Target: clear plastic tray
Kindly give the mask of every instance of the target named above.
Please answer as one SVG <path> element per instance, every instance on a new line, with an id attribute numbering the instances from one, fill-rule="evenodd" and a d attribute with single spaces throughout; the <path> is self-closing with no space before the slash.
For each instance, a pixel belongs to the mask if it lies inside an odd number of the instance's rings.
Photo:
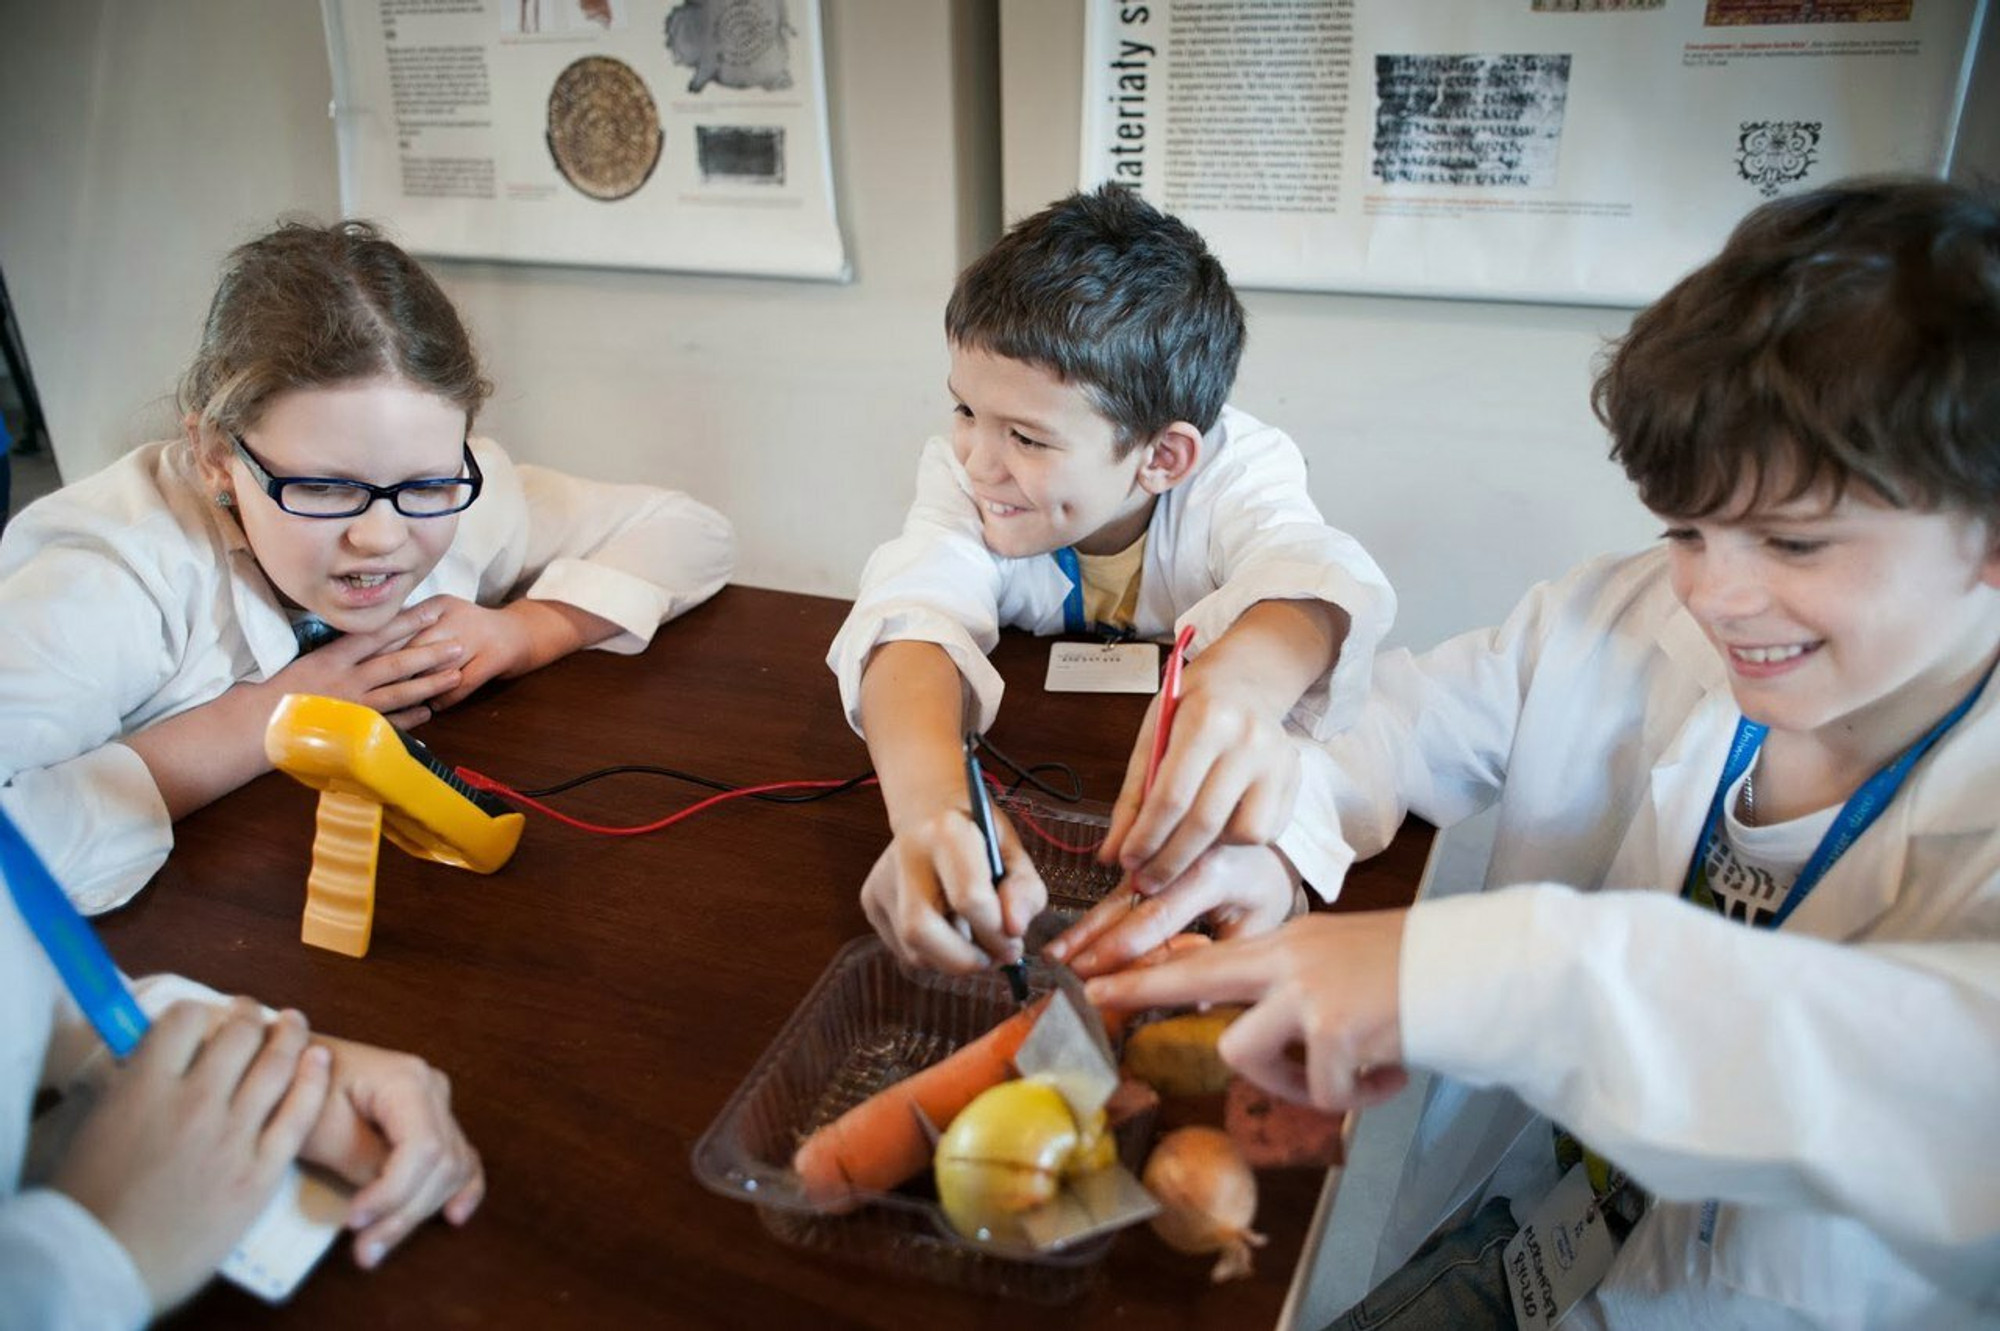
<path id="1" fill-rule="evenodd" d="M 995 802 L 1006 813 L 1049 891 L 1048 909 L 1069 914 L 1082 914 L 1117 887 L 1122 877 L 1120 869 L 1097 862 L 1095 855 L 1109 828 L 1109 807 L 1094 804 L 1058 805 L 1018 795 L 1002 795 Z"/>
<path id="2" fill-rule="evenodd" d="M 799 1141 L 864 1098 L 982 1034 L 1015 1009 L 1006 984 L 996 972 L 959 977 L 906 971 L 879 940 L 869 936 L 844 947 L 695 1146 L 692 1159 L 695 1176 L 716 1192 L 753 1203 L 766 1229 L 785 1243 L 972 1290 L 1060 1304 L 1090 1289 L 1113 1236 L 1103 1236 L 1051 1253 L 994 1250 L 958 1238 L 934 1201 L 913 1193 L 872 1194 L 867 1205 L 841 1216 L 822 1215 L 808 1202 L 790 1162 Z M 1030 983 L 1038 992 L 1050 988 L 1047 973 L 1031 965 Z"/>

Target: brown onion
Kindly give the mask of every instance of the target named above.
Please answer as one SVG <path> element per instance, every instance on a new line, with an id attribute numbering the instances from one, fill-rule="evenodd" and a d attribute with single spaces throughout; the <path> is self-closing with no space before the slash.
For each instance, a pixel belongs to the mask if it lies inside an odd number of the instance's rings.
<path id="1" fill-rule="evenodd" d="M 1164 1209 L 1149 1222 L 1154 1230 L 1171 1248 L 1188 1253 L 1220 1252 L 1221 1256 L 1210 1277 L 1217 1283 L 1250 1274 L 1252 1248 L 1263 1246 L 1265 1237 L 1250 1230 L 1257 1202 L 1255 1177 L 1230 1138 L 1219 1129 L 1198 1126 L 1180 1128 L 1162 1137 L 1146 1163 L 1142 1182 Z"/>

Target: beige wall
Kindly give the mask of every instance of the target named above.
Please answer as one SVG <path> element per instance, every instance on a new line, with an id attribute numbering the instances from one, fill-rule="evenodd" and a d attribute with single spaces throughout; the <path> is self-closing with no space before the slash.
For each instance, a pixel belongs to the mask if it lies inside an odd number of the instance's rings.
<path id="1" fill-rule="evenodd" d="M 941 307 L 957 269 L 996 235 L 999 186 L 992 0 L 833 0 L 825 6 L 834 167 L 855 276 L 850 285 L 438 261 L 432 265 L 470 323 L 499 391 L 480 424 L 519 456 L 613 479 L 646 479 L 687 489 L 733 516 L 741 538 L 743 582 L 848 595 L 869 549 L 896 528 L 911 491 L 917 445 L 946 420 Z M 220 256 L 288 210 L 333 216 L 338 206 L 324 36 L 316 0 L 66 0 L 58 5 L 0 1 L 0 260 L 15 298 L 64 476 L 76 478 L 173 426 L 172 387 L 194 345 Z"/>

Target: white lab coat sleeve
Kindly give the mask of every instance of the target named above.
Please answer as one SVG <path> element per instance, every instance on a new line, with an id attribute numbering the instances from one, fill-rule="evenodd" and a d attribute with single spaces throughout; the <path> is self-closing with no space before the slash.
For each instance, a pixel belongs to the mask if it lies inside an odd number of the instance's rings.
<path id="1" fill-rule="evenodd" d="M 1217 588 L 1184 611 L 1176 628 L 1195 627 L 1195 651 L 1218 640 L 1251 606 L 1266 600 L 1317 600 L 1342 608 L 1351 622 L 1334 666 L 1308 687 L 1287 718 L 1302 732 L 1324 740 L 1351 722 L 1362 706 L 1369 688 L 1370 663 L 1394 619 L 1395 599 L 1385 576 L 1357 540 L 1327 524 L 1308 494 L 1305 462 L 1291 439 L 1270 426 L 1256 425 L 1224 442 L 1221 453 L 1189 482 L 1183 505 L 1189 521 L 1199 512 L 1207 514 L 1207 563 Z"/>
<path id="2" fill-rule="evenodd" d="M 1386 849 L 1409 811 L 1443 828 L 1481 811 L 1499 797 L 1529 681 L 1576 590 L 1573 578 L 1533 589 L 1499 627 L 1465 633 L 1418 657 L 1400 649 L 1377 657 L 1369 699 L 1353 726 L 1322 744 L 1300 739 L 1301 781 L 1293 821 L 1277 842 L 1322 900 L 1333 900 L 1349 865 Z"/>
<path id="3" fill-rule="evenodd" d="M 1913 1255 L 1982 1244 L 2000 1257 L 2000 1159 L 1990 1142 L 2000 1085 L 2000 944 L 1982 940 L 1851 944 L 1744 927 L 1660 892 L 1579 892 L 1539 884 L 1423 903 L 1410 911 L 1399 980 L 1406 1060 L 1477 1086 L 1504 1084 L 1667 1200 L 1808 1208 L 1850 1215 Z"/>
<path id="4" fill-rule="evenodd" d="M 479 601 L 494 605 L 521 597 L 562 602 L 610 621 L 622 631 L 597 646 L 622 655 L 641 652 L 658 626 L 714 595 L 728 580 L 735 562 L 733 527 L 722 515 L 684 494 L 647 485 L 598 482 L 527 464 L 514 465 L 496 445 L 482 440 L 474 445 L 485 479 L 485 491 L 470 513 L 491 502 L 486 521 L 511 520 L 512 531 L 503 534 L 504 554 L 481 571 Z"/>
<path id="5" fill-rule="evenodd" d="M 57 543 L 35 554 L 0 583 L 0 805 L 39 849 L 54 876 L 84 913 L 102 913 L 132 898 L 164 862 L 172 844 L 171 818 L 151 774 L 135 751 L 118 742 L 125 716 L 145 704 L 172 675 L 178 652 L 174 629 L 157 594 L 133 568 L 103 550 Z"/>
<path id="6" fill-rule="evenodd" d="M 0 1200 L 0 1308 L 5 1308 L 4 1326 L 53 1331 L 83 1328 L 113 1330 L 143 1326 L 151 1317 L 151 1299 L 138 1270 L 118 1240 L 86 1209 L 61 1192 L 45 1187 L 31 1187 Z M 113 1066 L 100 1039 L 66 995 L 56 1003 L 40 1078 L 42 1087 L 61 1091 L 68 1101 L 37 1123 L 33 1153 L 52 1168 L 82 1118 L 70 1108 L 87 1109 Z M 138 981 L 132 988 L 143 1010 L 155 1020 L 171 1003 L 183 999 L 218 1004 L 225 1000 L 214 991 L 177 976 L 161 975 Z"/>
<path id="7" fill-rule="evenodd" d="M 0 1311 L 0 1319 L 10 1331 L 125 1331 L 145 1325 L 152 1315 L 151 1299 L 140 1273 L 123 1247 L 87 1210 L 66 1195 L 47 1188 L 31 1188 L 0 1199 Z"/>
<path id="8" fill-rule="evenodd" d="M 916 496 L 899 536 L 877 548 L 865 566 L 857 599 L 830 648 L 826 663 L 836 676 L 844 713 L 857 734 L 864 733 L 860 703 L 861 680 L 875 647 L 890 641 L 931 641 L 947 653 L 963 679 L 975 708 L 975 729 L 988 729 L 998 712 L 1004 685 L 987 656 L 998 643 L 1002 575 L 1000 562 L 985 545 L 971 499 L 958 484 L 946 444 L 935 439 L 925 447 L 919 466 Z"/>

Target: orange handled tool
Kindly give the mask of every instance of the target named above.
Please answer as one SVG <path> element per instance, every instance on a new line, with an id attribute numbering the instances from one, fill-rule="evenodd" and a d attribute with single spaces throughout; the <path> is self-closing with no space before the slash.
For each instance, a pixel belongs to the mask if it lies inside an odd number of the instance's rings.
<path id="1" fill-rule="evenodd" d="M 496 797 L 471 788 L 420 743 L 392 727 L 379 713 L 355 703 L 313 695 L 288 694 L 278 704 L 266 730 L 265 749 L 274 766 L 321 792 L 302 932 L 305 943 L 356 957 L 365 956 L 371 938 L 379 841 L 383 836 L 412 855 L 480 873 L 492 873 L 507 863 L 518 843 L 525 820 Z"/>

